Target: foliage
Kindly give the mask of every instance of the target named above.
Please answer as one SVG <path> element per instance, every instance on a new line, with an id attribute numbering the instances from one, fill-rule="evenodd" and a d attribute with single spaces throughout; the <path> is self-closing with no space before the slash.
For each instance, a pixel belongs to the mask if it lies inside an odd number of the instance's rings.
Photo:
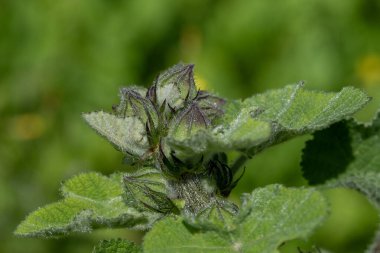
<path id="1" fill-rule="evenodd" d="M 198 84 L 229 98 L 245 97 L 272 88 L 277 88 L 302 79 L 306 81 L 307 88 L 335 91 L 348 84 L 365 90 L 374 99 L 358 117 L 368 119 L 379 105 L 380 92 L 379 77 L 380 69 L 379 2 L 375 0 L 331 1 L 310 0 L 307 5 L 294 1 L 233 1 L 191 0 L 164 1 L 142 0 L 118 1 L 20 1 L 4 0 L 0 5 L 0 129 L 0 211 L 3 217 L 0 221 L 1 252 L 43 252 L 87 252 L 99 238 L 126 237 L 139 241 L 141 233 L 125 230 L 99 230 L 91 234 L 79 235 L 61 240 L 33 240 L 14 237 L 12 232 L 25 214 L 44 203 L 49 203 L 59 198 L 57 192 L 60 181 L 91 169 L 109 175 L 116 169 L 124 171 L 128 167 L 120 164 L 120 154 L 89 130 L 79 118 L 82 111 L 91 111 L 95 106 L 106 109 L 117 100 L 117 88 L 126 83 L 148 84 L 160 70 L 180 60 L 196 63 Z M 334 252 L 355 253 L 365 246 L 366 240 L 373 231 L 372 224 L 377 221 L 374 209 L 363 199 L 359 201 L 348 190 L 344 195 L 339 189 L 340 200 L 331 208 L 332 216 L 323 227 L 324 233 L 316 239 L 320 245 L 328 245 Z M 307 135 L 266 150 L 247 163 L 244 176 L 229 197 L 235 201 L 242 192 L 251 192 L 254 187 L 277 183 L 293 186 L 307 185 L 299 169 L 299 154 Z M 334 230 L 337 226 L 342 228 L 339 234 Z M 353 216 L 347 217 L 341 214 L 348 212 Z M 344 203 L 350 203 L 349 211 Z M 332 198 L 330 190 L 326 196 Z"/>
<path id="2" fill-rule="evenodd" d="M 327 215 L 327 204 L 322 194 L 314 188 L 289 188 L 279 185 L 271 185 L 254 190 L 251 194 L 243 195 L 240 207 L 227 198 L 240 179 L 237 172 L 247 159 L 271 146 L 301 135 L 315 132 L 315 139 L 307 144 L 304 154 L 303 165 L 305 177 L 312 183 L 321 183 L 341 173 L 348 166 L 346 173 L 325 185 L 332 187 L 339 185 L 352 187 L 366 193 L 375 203 L 378 199 L 377 181 L 377 149 L 368 152 L 369 147 L 378 143 L 379 118 L 368 127 L 345 122 L 369 101 L 369 97 L 359 89 L 347 87 L 336 93 L 305 90 L 303 82 L 258 94 L 244 100 L 227 100 L 207 91 L 197 89 L 194 78 L 193 65 L 178 64 L 159 75 L 148 89 L 132 86 L 120 90 L 120 103 L 112 107 L 112 112 L 97 111 L 83 114 L 85 121 L 124 155 L 124 163 L 133 167 L 135 171 L 119 173 L 106 177 L 96 173 L 90 173 L 79 175 L 64 183 L 61 190 L 64 199 L 41 208 L 31 214 L 20 224 L 15 233 L 20 236 L 35 237 L 57 236 L 74 232 L 87 232 L 100 227 L 123 227 L 133 229 L 150 230 L 145 237 L 142 249 L 123 240 L 102 241 L 94 252 L 179 252 L 195 252 L 278 252 L 278 247 L 289 240 L 308 237 L 324 220 Z M 228 151 L 238 152 L 240 156 L 233 161 L 229 161 Z M 341 141 L 343 150 L 336 149 Z M 315 154 L 319 155 L 315 162 Z"/>
<path id="3" fill-rule="evenodd" d="M 67 234 L 71 232 L 87 232 L 91 231 L 93 227 L 116 227 L 120 226 L 127 227 L 137 227 L 143 229 L 149 224 L 150 220 L 141 213 L 128 207 L 123 200 L 123 190 L 121 184 L 121 174 L 115 174 L 110 179 L 97 173 L 87 173 L 75 177 L 62 184 L 61 192 L 65 199 L 58 202 L 51 204 L 39 209 L 28 217 L 17 229 L 15 233 L 21 236 L 46 237 Z"/>
<path id="4" fill-rule="evenodd" d="M 215 228 L 212 224 L 204 224 L 201 228 L 189 229 L 183 221 L 179 218 L 169 217 L 157 223 L 150 233 L 148 233 L 144 241 L 144 252 L 256 252 L 260 253 L 271 252 L 276 252 L 277 247 L 285 241 L 297 238 L 306 238 L 315 227 L 322 221 L 327 209 L 327 205 L 322 195 L 314 190 L 304 189 L 288 189 L 279 185 L 270 185 L 270 186 L 256 190 L 251 194 L 247 194 L 243 196 L 241 209 L 238 215 L 232 219 L 223 223 L 224 227 L 220 229 Z"/>
<path id="5" fill-rule="evenodd" d="M 313 184 L 317 184 L 321 187 L 332 187 L 343 186 L 357 190 L 362 193 L 380 210 L 380 113 L 378 113 L 371 123 L 366 124 L 358 123 L 352 120 L 337 123 L 327 129 L 314 133 L 314 139 L 308 142 L 304 151 L 302 163 L 305 177 Z M 380 247 L 380 241 L 376 239 L 373 245 L 367 252 L 376 252 L 376 248 Z"/>

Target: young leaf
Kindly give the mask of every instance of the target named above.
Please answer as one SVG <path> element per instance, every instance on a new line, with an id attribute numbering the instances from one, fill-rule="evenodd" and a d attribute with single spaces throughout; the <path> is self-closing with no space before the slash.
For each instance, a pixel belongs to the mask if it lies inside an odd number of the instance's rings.
<path id="1" fill-rule="evenodd" d="M 286 88 L 269 91 L 262 94 L 256 95 L 244 101 L 245 106 L 255 106 L 259 108 L 263 111 L 257 118 L 266 121 L 276 122 L 287 131 L 294 131 L 301 133 L 313 131 L 324 128 L 333 123 L 339 121 L 352 114 L 363 107 L 369 100 L 368 96 L 358 89 L 351 87 L 345 87 L 339 93 L 331 92 L 324 92 L 305 90 L 301 82 L 300 84 L 286 86 Z"/>
<path id="2" fill-rule="evenodd" d="M 62 235 L 72 232 L 88 232 L 97 227 L 114 227 L 119 226 L 144 229 L 152 220 L 158 217 L 149 216 L 145 216 L 145 214 L 127 206 L 124 202 L 122 197 L 123 191 L 120 174 L 109 178 L 96 173 L 88 173 L 74 177 L 62 185 L 62 193 L 65 198 L 60 201 L 41 208 L 30 214 L 18 227 L 15 232 L 16 235 L 30 237 L 46 237 Z"/>
<path id="3" fill-rule="evenodd" d="M 85 113 L 84 112 L 83 117 L 90 126 L 97 131 L 100 135 L 104 137 L 110 142 L 119 150 L 123 152 L 133 156 L 137 156 L 141 157 L 145 153 L 149 147 L 147 138 L 145 125 L 142 122 L 138 117 L 131 117 L 127 116 L 123 118 L 101 111 L 97 112 Z"/>
<path id="4" fill-rule="evenodd" d="M 369 101 L 369 97 L 364 93 L 358 89 L 351 87 L 345 87 L 339 93 L 331 92 L 326 92 L 312 91 L 304 89 L 303 84 L 302 83 L 295 85 L 289 85 L 282 89 L 273 90 L 262 94 L 256 95 L 244 101 L 245 106 L 256 106 L 263 112 L 257 116 L 258 120 L 272 122 L 273 126 L 273 132 L 271 137 L 268 142 L 264 143 L 250 152 L 255 153 L 266 147 L 286 140 L 295 136 L 314 132 L 314 131 L 325 128 L 332 124 L 348 117 L 363 107 Z"/>
<path id="5" fill-rule="evenodd" d="M 202 252 L 206 253 L 211 252 L 241 252 L 264 253 L 276 253 L 279 245 L 285 241 L 297 238 L 304 238 L 310 234 L 323 220 L 327 212 L 327 205 L 322 195 L 318 192 L 312 189 L 296 189 L 288 188 L 278 185 L 272 185 L 264 188 L 254 190 L 252 194 L 247 194 L 243 196 L 243 204 L 239 213 L 231 223 L 235 227 L 228 231 L 219 230 L 195 229 L 186 225 L 182 219 L 178 218 L 170 217 L 156 223 L 152 230 L 146 235 L 143 245 L 144 252 L 148 253 L 153 252 L 158 253 L 163 252 L 167 253 L 176 252 Z"/>
<path id="6" fill-rule="evenodd" d="M 92 253 L 142 253 L 142 248 L 133 243 L 126 240 L 120 239 L 112 239 L 110 240 L 104 240 L 100 241 L 98 245 L 94 248 Z"/>

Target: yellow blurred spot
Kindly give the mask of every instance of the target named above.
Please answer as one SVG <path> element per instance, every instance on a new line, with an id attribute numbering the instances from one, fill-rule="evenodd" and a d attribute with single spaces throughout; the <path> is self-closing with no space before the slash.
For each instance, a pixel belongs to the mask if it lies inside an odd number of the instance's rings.
<path id="1" fill-rule="evenodd" d="M 199 76 L 200 75 L 195 75 L 195 82 L 198 89 L 203 90 L 207 90 L 208 88 L 208 86 L 206 80 Z"/>
<path id="2" fill-rule="evenodd" d="M 36 114 L 24 114 L 16 116 L 14 118 L 10 120 L 9 129 L 12 137 L 13 137 L 20 140 L 30 140 L 35 139 L 41 136 L 46 129 L 46 123 L 45 121 L 40 115 Z"/>
<path id="3" fill-rule="evenodd" d="M 380 85 L 380 56 L 378 55 L 370 55 L 363 57 L 359 62 L 357 69 L 357 74 L 361 80 L 362 80 L 364 85 L 368 87 Z"/>

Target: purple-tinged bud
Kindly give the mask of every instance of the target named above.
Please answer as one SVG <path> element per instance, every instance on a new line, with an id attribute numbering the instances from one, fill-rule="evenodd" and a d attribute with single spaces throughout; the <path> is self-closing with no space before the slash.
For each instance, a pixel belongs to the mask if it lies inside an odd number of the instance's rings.
<path id="1" fill-rule="evenodd" d="M 157 104 L 157 97 L 156 90 L 156 86 L 155 84 L 153 85 L 147 90 L 146 94 L 146 98 L 150 100 L 153 104 Z"/>
<path id="2" fill-rule="evenodd" d="M 196 97 L 197 93 L 197 89 L 195 85 L 194 79 L 193 72 L 194 65 L 188 65 L 178 64 L 158 76 L 152 88 L 154 90 L 149 90 L 148 96 L 153 102 L 156 98 L 156 103 L 160 106 L 165 100 L 168 106 L 174 109 L 178 109 L 184 106 L 187 101 L 191 101 Z"/>
<path id="3" fill-rule="evenodd" d="M 142 96 L 145 92 L 140 89 L 136 87 L 128 87 L 120 89 L 120 94 L 121 100 L 119 105 L 113 107 L 115 114 L 120 117 L 138 117 L 145 125 L 148 121 L 152 128 L 158 125 L 158 115 L 156 110 L 151 101 Z"/>
<path id="4" fill-rule="evenodd" d="M 211 121 L 216 118 L 221 116 L 224 114 L 224 110 L 223 106 L 225 105 L 226 101 L 223 99 L 217 96 L 205 91 L 199 91 L 194 101 L 196 102 L 199 107 L 203 112 Z"/>
<path id="5" fill-rule="evenodd" d="M 171 200 L 167 196 L 167 191 L 166 181 L 163 177 L 160 172 L 155 169 L 151 168 L 143 168 L 133 173 L 125 173 L 124 178 L 125 195 L 124 199 L 127 205 L 134 207 L 140 210 L 157 212 L 166 214 L 175 212 L 179 212 L 176 207 Z"/>
<path id="6" fill-rule="evenodd" d="M 201 129 L 207 129 L 210 125 L 210 121 L 203 111 L 199 107 L 196 103 L 193 102 L 185 108 L 178 112 L 175 119 L 171 122 L 173 122 L 169 129 L 169 135 L 173 138 L 180 141 L 185 139 L 194 134 Z"/>
<path id="7" fill-rule="evenodd" d="M 234 177 L 233 173 L 231 169 L 227 164 L 225 159 L 221 159 L 217 156 L 213 156 L 215 157 L 211 160 L 210 160 L 207 166 L 208 168 L 209 177 L 214 179 L 218 190 L 219 194 L 225 197 L 229 197 L 228 196 L 232 190 L 237 184 L 241 178 L 244 173 L 245 172 L 242 173 L 240 177 L 233 181 Z"/>

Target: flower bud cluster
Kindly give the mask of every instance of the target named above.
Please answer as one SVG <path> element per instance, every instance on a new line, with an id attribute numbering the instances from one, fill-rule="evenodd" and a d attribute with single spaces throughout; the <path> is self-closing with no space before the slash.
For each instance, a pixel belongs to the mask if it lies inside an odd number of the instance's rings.
<path id="1" fill-rule="evenodd" d="M 219 154 L 205 159 L 203 155 L 180 158 L 167 142 L 168 137 L 181 141 L 188 139 L 199 132 L 213 128 L 215 123 L 224 113 L 225 100 L 205 91 L 197 90 L 194 79 L 193 65 L 178 64 L 158 76 L 150 88 L 146 89 L 135 86 L 121 89 L 120 94 L 120 104 L 113 107 L 114 115 L 123 119 L 130 117 L 139 123 L 140 129 L 127 129 L 132 132 L 146 132 L 142 140 L 146 145 L 146 149 L 143 155 L 131 152 L 127 154 L 126 159 L 129 163 L 141 163 L 136 173 L 125 173 L 124 182 L 126 194 L 125 201 L 130 205 L 141 210 L 165 213 L 172 213 L 178 211 L 173 201 L 175 199 L 184 199 L 186 203 L 185 207 L 190 210 L 200 210 L 207 205 L 209 199 L 216 194 L 220 196 L 227 196 L 238 181 L 233 181 L 233 174 L 227 165 L 227 160 L 225 154 Z M 203 198 L 203 203 L 194 202 L 188 192 L 198 192 L 198 200 Z"/>
<path id="2" fill-rule="evenodd" d="M 200 130 L 210 128 L 214 119 L 223 115 L 223 106 L 225 102 L 223 99 L 204 91 L 197 90 L 194 78 L 194 65 L 188 65 L 178 64 L 158 76 L 151 87 L 146 90 L 135 86 L 121 89 L 120 94 L 121 99 L 119 104 L 113 107 L 114 114 L 120 117 L 134 117 L 139 119 L 145 128 L 146 138 L 148 141 L 148 148 L 143 156 L 135 157 L 128 156 L 126 160 L 133 161 L 151 161 L 156 167 L 160 167 L 162 171 L 172 175 L 177 176 L 192 169 L 196 170 L 202 167 L 201 161 L 203 157 L 190 161 L 182 161 L 175 157 L 175 150 L 171 150 L 166 143 L 166 137 L 169 135 L 178 140 L 183 140 L 196 133 Z M 137 129 L 132 129 L 129 131 L 134 131 Z"/>

